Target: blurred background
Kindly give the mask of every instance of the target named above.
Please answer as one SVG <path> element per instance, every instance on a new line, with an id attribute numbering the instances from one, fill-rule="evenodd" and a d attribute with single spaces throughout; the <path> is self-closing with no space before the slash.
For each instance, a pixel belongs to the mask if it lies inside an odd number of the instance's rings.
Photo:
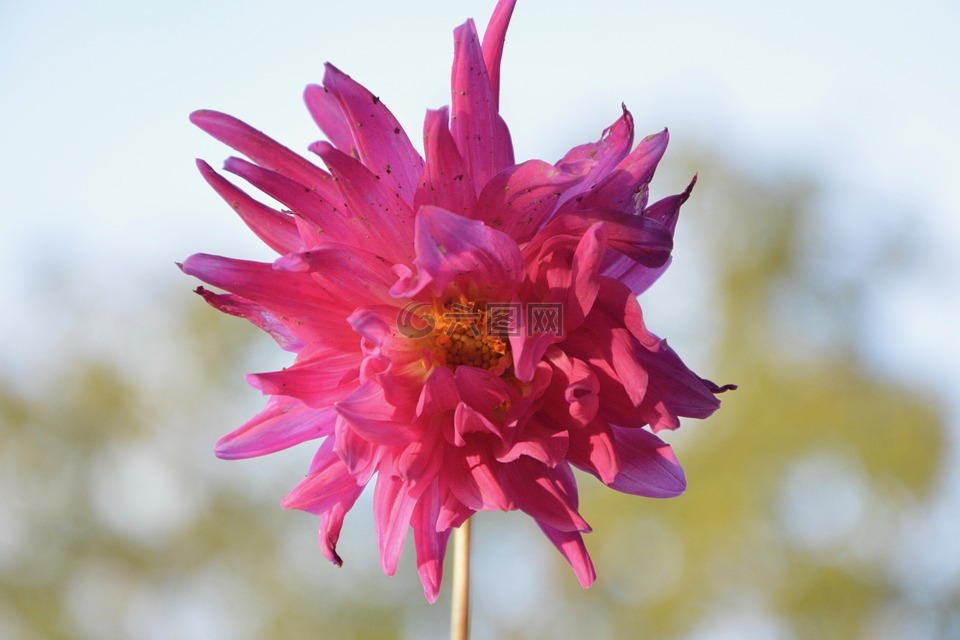
<path id="1" fill-rule="evenodd" d="M 558 159 L 569 147 L 597 138 L 627 103 L 642 135 L 670 126 L 673 141 L 652 188 L 656 197 L 680 191 L 694 172 L 701 179 L 681 218 L 673 267 L 641 301 L 648 321 L 703 376 L 740 385 L 713 419 L 667 434 L 688 473 L 689 491 L 674 501 L 645 500 L 617 494 L 581 477 L 583 514 L 596 530 L 586 538 L 600 578 L 587 592 L 527 517 L 484 513 L 474 519 L 474 638 L 825 639 L 960 639 L 960 319 L 959 126 L 960 6 L 947 0 L 872 2 L 853 0 L 670 2 L 521 0 L 508 35 L 501 105 L 520 158 Z M 449 579 L 436 606 L 424 603 L 409 546 L 395 578 L 380 573 L 370 503 L 364 496 L 344 525 L 339 570 L 320 556 L 313 516 L 280 510 L 279 501 L 306 472 L 311 446 L 256 460 L 223 463 L 212 456 L 213 442 L 258 410 L 264 401 L 242 376 L 288 364 L 268 337 L 205 306 L 173 263 L 199 251 L 260 260 L 271 256 L 195 173 L 195 156 L 216 164 L 230 152 L 188 124 L 188 112 L 208 107 L 233 113 L 300 152 L 319 136 L 299 98 L 304 84 L 320 81 L 328 59 L 379 95 L 418 141 L 424 109 L 448 103 L 453 28 L 471 15 L 483 27 L 494 0 L 202 2 L 0 1 L 0 639 L 441 638 L 447 634 Z"/>

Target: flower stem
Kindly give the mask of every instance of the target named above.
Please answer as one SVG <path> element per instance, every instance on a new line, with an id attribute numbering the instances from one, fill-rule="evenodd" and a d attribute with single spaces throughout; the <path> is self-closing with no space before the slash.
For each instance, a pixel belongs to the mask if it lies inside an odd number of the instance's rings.
<path id="1" fill-rule="evenodd" d="M 451 613 L 451 640 L 468 640 L 469 636 L 469 572 L 470 534 L 471 520 L 467 519 L 463 524 L 454 531 L 453 586 Z"/>

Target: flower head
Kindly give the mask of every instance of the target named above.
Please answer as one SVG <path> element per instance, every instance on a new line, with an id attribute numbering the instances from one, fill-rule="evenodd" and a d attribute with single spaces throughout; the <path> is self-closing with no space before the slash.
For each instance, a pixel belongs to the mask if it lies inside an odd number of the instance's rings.
<path id="1" fill-rule="evenodd" d="M 319 514 L 321 549 L 330 560 L 341 565 L 336 546 L 343 520 L 367 484 L 371 483 L 382 566 L 387 575 L 395 571 L 409 526 L 413 528 L 419 574 L 428 600 L 437 599 L 448 534 L 479 510 L 520 510 L 531 516 L 569 562 L 584 587 L 596 578 L 581 535 L 591 529 L 578 512 L 576 466 L 615 490 L 642 496 L 671 497 L 685 490 L 684 474 L 670 447 L 653 433 L 678 427 L 680 417 L 706 418 L 720 405 L 713 395 L 723 390 L 691 372 L 664 341 L 647 331 L 637 299 L 667 268 L 678 211 L 692 189 L 649 204 L 648 186 L 668 141 L 666 130 L 646 138 L 633 150 L 633 120 L 627 111 L 594 142 L 575 147 L 555 164 L 536 160 L 515 164 L 509 131 L 498 113 L 500 58 L 514 0 L 500 0 L 481 44 L 472 20 L 456 28 L 451 107 L 427 112 L 422 158 L 388 108 L 374 95 L 330 64 L 322 84 L 306 87 L 306 106 L 328 140 L 309 146 L 327 168 L 323 169 L 240 121 L 216 111 L 197 111 L 190 117 L 197 126 L 249 158 L 228 158 L 224 168 L 286 207 L 280 211 L 259 202 L 198 160 L 201 175 L 279 257 L 271 264 L 198 254 L 184 261 L 182 270 L 227 293 L 196 290 L 214 307 L 257 324 L 296 358 L 288 369 L 248 376 L 251 384 L 270 397 L 264 410 L 216 444 L 216 455 L 229 459 L 260 456 L 313 439 L 322 440 L 305 479 L 285 498 L 282 505 Z"/>

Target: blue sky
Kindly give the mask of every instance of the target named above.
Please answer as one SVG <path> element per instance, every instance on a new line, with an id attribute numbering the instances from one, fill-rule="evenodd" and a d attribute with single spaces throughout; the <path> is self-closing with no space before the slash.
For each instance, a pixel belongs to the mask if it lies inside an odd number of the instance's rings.
<path id="1" fill-rule="evenodd" d="M 118 267 L 128 276 L 172 281 L 180 276 L 169 265 L 198 250 L 257 258 L 268 254 L 197 176 L 192 159 L 201 156 L 216 166 L 229 151 L 187 123 L 187 114 L 198 107 L 228 110 L 301 152 L 319 135 L 300 101 L 303 85 L 322 79 L 322 63 L 329 60 L 380 95 L 417 141 L 425 108 L 447 103 L 453 27 L 472 15 L 483 28 L 493 2 L 278 1 L 123 3 L 109 0 L 87 3 L 48 1 L 0 4 L 0 188 L 3 194 L 0 217 L 0 295 L 16 310 L 45 279 L 83 280 L 93 293 L 114 286 Z M 871 224 L 871 208 L 899 209 L 931 232 L 932 268 L 922 281 L 891 282 L 885 313 L 899 314 L 895 323 L 914 327 L 893 359 L 908 358 L 919 371 L 930 371 L 926 358 L 942 354 L 942 340 L 960 320 L 960 296 L 938 295 L 960 275 L 960 260 L 953 248 L 960 240 L 960 192 L 952 185 L 960 166 L 960 72 L 960 42 L 952 31 L 960 21 L 959 5 L 942 0 L 909 3 L 852 1 L 602 2 L 520 0 L 507 40 L 502 110 L 513 132 L 518 158 L 556 159 L 573 145 L 595 138 L 627 103 L 641 133 L 670 127 L 674 152 L 706 143 L 750 172 L 811 171 L 831 188 L 838 223 L 855 237 L 858 225 Z M 0 320 L 6 331 L 29 331 L 32 324 L 15 312 Z M 662 193 L 682 184 L 654 184 Z"/>

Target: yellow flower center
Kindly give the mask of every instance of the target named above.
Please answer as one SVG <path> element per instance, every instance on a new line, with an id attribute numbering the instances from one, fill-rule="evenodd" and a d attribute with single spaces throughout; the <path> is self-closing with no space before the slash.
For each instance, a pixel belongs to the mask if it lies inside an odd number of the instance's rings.
<path id="1" fill-rule="evenodd" d="M 512 365 L 510 347 L 506 330 L 499 324 L 494 312 L 484 304 L 463 298 L 445 303 L 435 300 L 429 313 L 432 317 L 432 355 L 435 362 L 453 369 L 461 365 L 475 366 L 492 371 L 498 375 L 504 374 Z"/>

